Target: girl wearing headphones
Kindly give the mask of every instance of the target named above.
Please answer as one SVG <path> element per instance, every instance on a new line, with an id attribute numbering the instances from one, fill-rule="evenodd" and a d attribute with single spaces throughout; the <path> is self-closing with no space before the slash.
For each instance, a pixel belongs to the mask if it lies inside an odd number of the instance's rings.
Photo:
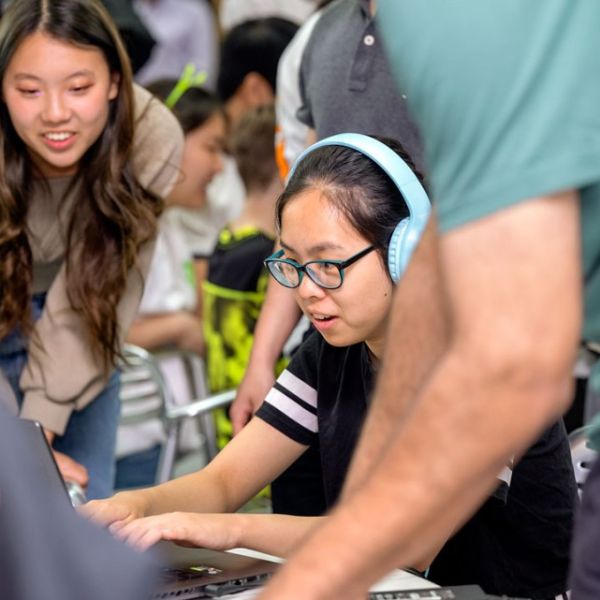
<path id="1" fill-rule="evenodd" d="M 89 504 L 84 510 L 91 518 L 110 526 L 116 535 L 143 550 L 163 538 L 216 549 L 244 546 L 283 556 L 290 554 L 321 517 L 292 517 L 284 515 L 214 514 L 235 511 L 314 443 L 320 445 L 326 500 L 330 508 L 338 499 L 363 422 L 382 353 L 395 280 L 400 277 L 430 213 L 427 197 L 402 150 L 394 142 L 347 134 L 320 141 L 300 156 L 275 211 L 281 249 L 265 262 L 277 282 L 294 290 L 297 302 L 316 330 L 301 346 L 264 401 L 256 416 L 208 466 L 195 473 L 151 489 L 119 494 L 111 500 Z M 524 463 L 523 473 L 513 472 L 513 483 L 499 480 L 498 489 L 476 516 L 454 536 L 449 552 L 443 547 L 431 570 L 456 578 L 449 583 L 476 583 L 499 592 L 508 583 L 500 578 L 505 574 L 509 583 L 523 572 L 505 566 L 525 565 L 537 578 L 559 567 L 565 576 L 573 500 L 569 496 L 569 458 L 562 453 L 564 440 L 558 433 Z M 553 486 L 535 485 L 535 469 L 553 467 Z M 511 556 L 509 550 L 518 548 L 519 554 Z M 524 576 L 522 589 L 529 584 Z"/>

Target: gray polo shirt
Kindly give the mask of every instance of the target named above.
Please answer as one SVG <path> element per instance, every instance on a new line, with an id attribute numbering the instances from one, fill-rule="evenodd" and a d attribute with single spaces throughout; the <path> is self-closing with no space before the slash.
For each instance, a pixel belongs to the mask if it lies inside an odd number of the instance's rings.
<path id="1" fill-rule="evenodd" d="M 303 54 L 299 81 L 303 104 L 297 114 L 299 120 L 316 130 L 318 139 L 342 132 L 354 132 L 389 137 L 400 141 L 419 169 L 423 169 L 422 148 L 417 129 L 408 112 L 405 94 L 395 86 L 373 18 L 369 14 L 369 0 L 337 0 L 325 9 L 315 27 Z"/>

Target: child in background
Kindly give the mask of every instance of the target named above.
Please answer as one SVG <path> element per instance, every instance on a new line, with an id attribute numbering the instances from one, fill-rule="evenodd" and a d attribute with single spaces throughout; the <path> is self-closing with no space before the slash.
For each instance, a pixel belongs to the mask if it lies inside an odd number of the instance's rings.
<path id="1" fill-rule="evenodd" d="M 211 393 L 236 388 L 244 376 L 249 360 L 256 323 L 263 305 L 268 279 L 263 260 L 273 252 L 275 233 L 275 202 L 282 189 L 275 158 L 275 116 L 273 106 L 264 106 L 250 110 L 235 127 L 232 135 L 231 150 L 248 194 L 241 216 L 223 229 L 209 265 L 208 279 L 204 284 L 204 328 L 208 382 Z M 296 515 L 321 514 L 325 508 L 325 498 L 321 479 L 319 449 L 316 443 L 293 465 L 272 482 L 270 492 L 272 508 L 275 512 Z M 218 448 L 222 448 L 232 438 L 232 425 L 224 409 L 215 410 Z M 281 355 L 275 367 L 275 375 L 280 374 L 288 361 Z"/>
<path id="2" fill-rule="evenodd" d="M 204 284 L 204 331 L 208 380 L 211 393 L 236 388 L 243 377 L 252 345 L 254 328 L 263 302 L 268 278 L 263 262 L 273 251 L 275 234 L 274 223 L 274 209 L 276 200 L 282 189 L 276 165 L 274 148 L 275 122 L 274 107 L 264 106 L 252 110 L 243 117 L 234 130 L 231 140 L 231 150 L 247 192 L 243 213 L 221 231 L 213 254 L 209 260 L 208 277 Z M 218 444 L 222 448 L 231 437 L 231 425 L 224 411 L 219 411 L 217 418 Z"/>
<path id="3" fill-rule="evenodd" d="M 148 90 L 168 104 L 183 129 L 185 137 L 180 177 L 166 201 L 166 209 L 160 219 L 158 238 L 138 314 L 127 334 L 126 340 L 151 352 L 163 352 L 158 358 L 159 365 L 177 403 L 185 403 L 192 399 L 193 392 L 186 383 L 179 352 L 183 351 L 198 355 L 204 352 L 201 317 L 201 306 L 197 282 L 202 276 L 203 265 L 196 263 L 174 208 L 202 209 L 206 202 L 206 188 L 215 175 L 222 170 L 222 153 L 225 136 L 225 118 L 220 101 L 211 93 L 196 87 L 189 88 L 173 103 L 171 93 L 178 84 L 177 80 L 165 79 L 148 86 Z M 115 488 L 122 489 L 154 484 L 164 432 L 161 422 L 157 419 L 141 424 L 120 426 L 117 438 L 117 464 Z M 180 450 L 187 452 L 198 449 L 201 444 L 195 422 L 184 423 L 180 438 Z"/>
<path id="4" fill-rule="evenodd" d="M 166 201 L 166 211 L 161 217 L 157 245 L 146 284 L 138 315 L 127 335 L 127 341 L 151 351 L 169 347 L 203 354 L 202 328 L 200 319 L 201 311 L 196 283 L 196 270 L 191 252 L 180 229 L 179 219 L 172 218 L 174 207 L 200 209 L 206 204 L 206 188 L 216 174 L 222 170 L 222 155 L 225 137 L 226 121 L 220 101 L 214 95 L 202 89 L 193 87 L 186 91 L 171 108 L 184 131 L 185 141 L 180 178 Z M 164 101 L 177 84 L 176 80 L 160 80 L 148 86 L 148 90 Z"/>

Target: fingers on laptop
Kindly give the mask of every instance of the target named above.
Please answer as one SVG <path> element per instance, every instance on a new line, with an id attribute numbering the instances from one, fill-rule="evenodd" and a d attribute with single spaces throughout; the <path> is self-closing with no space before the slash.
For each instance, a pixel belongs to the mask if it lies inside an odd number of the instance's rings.
<path id="1" fill-rule="evenodd" d="M 231 535 L 231 528 L 227 527 L 223 518 L 229 515 L 205 515 L 177 512 L 138 519 L 125 524 L 115 524 L 109 529 L 115 536 L 140 551 L 144 551 L 161 540 L 173 541 L 181 545 L 203 547 L 219 550 L 229 549 L 235 545 Z"/>
<path id="2" fill-rule="evenodd" d="M 129 506 L 110 500 L 94 500 L 78 507 L 78 512 L 85 517 L 91 520 L 97 524 L 106 527 L 116 525 L 118 522 L 123 524 L 132 521 L 136 516 Z"/>

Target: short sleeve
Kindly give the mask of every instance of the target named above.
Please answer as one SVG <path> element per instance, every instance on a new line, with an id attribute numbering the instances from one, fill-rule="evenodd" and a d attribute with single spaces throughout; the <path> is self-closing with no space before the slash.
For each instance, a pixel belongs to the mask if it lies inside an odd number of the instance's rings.
<path id="1" fill-rule="evenodd" d="M 320 353 L 321 336 L 315 332 L 306 339 L 297 351 L 286 369 L 281 373 L 256 415 L 293 440 L 307 446 L 313 444 L 318 434 L 317 401 L 318 360 Z"/>

